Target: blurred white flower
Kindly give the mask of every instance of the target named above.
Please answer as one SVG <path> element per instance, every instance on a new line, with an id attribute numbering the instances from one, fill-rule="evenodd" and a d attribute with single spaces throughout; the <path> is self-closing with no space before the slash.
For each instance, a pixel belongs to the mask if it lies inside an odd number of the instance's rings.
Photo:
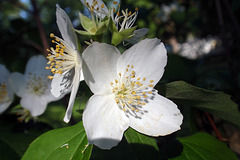
<path id="1" fill-rule="evenodd" d="M 159 14 L 157 15 L 161 17 L 159 18 L 164 22 L 168 21 L 168 19 L 169 19 L 172 12 L 179 11 L 183 11 L 186 9 L 177 2 L 175 1 L 169 4 L 162 4 L 160 10 Z"/>
<path id="2" fill-rule="evenodd" d="M 103 43 L 99 43 L 95 42 L 83 51 L 83 56 L 84 62 L 83 70 L 86 83 L 94 94 L 89 100 L 83 114 L 83 124 L 85 128 L 89 143 L 90 144 L 94 144 L 103 149 L 109 149 L 117 145 L 122 138 L 124 132 L 129 126 L 141 133 L 152 136 L 167 135 L 180 129 L 183 117 L 176 105 L 168 99 L 159 95 L 153 87 L 156 85 L 161 78 L 164 72 L 164 68 L 167 62 L 167 57 L 166 50 L 163 44 L 157 38 L 143 40 L 124 52 L 122 55 L 116 47 Z"/>
<path id="3" fill-rule="evenodd" d="M 51 94 L 50 90 L 50 86 L 51 82 L 47 77 L 50 73 L 50 71 L 45 69 L 45 65 L 47 61 L 44 56 L 40 55 L 38 56 L 34 56 L 30 58 L 26 66 L 25 73 L 24 75 L 20 73 L 16 72 L 12 73 L 10 76 L 10 82 L 12 86 L 13 91 L 15 92 L 17 96 L 21 97 L 21 99 L 20 103 L 22 107 L 30 111 L 31 115 L 34 117 L 38 116 L 44 113 L 48 103 L 59 99 L 62 97 L 56 98 Z"/>
<path id="4" fill-rule="evenodd" d="M 203 39 L 194 38 L 190 38 L 185 42 L 178 45 L 180 46 L 178 54 L 184 57 L 191 59 L 195 59 L 202 58 L 202 57 L 211 53 L 216 49 L 219 42 L 220 41 L 216 38 L 210 37 Z"/>
<path id="5" fill-rule="evenodd" d="M 82 71 L 81 72 L 82 63 L 82 59 L 79 52 L 77 37 L 71 22 L 66 12 L 57 5 L 56 15 L 57 19 L 57 24 L 63 38 L 62 39 L 52 34 L 49 35 L 55 40 L 51 41 L 56 44 L 56 48 L 51 48 L 50 53 L 47 58 L 48 58 L 50 67 L 46 67 L 46 69 L 50 69 L 55 76 L 48 76 L 49 79 L 52 79 L 51 88 L 51 92 L 55 97 L 59 97 L 71 91 L 70 99 L 66 113 L 64 119 L 65 122 L 68 123 L 72 115 L 72 111 L 80 81 L 83 80 Z"/>
<path id="6" fill-rule="evenodd" d="M 11 87 L 9 81 L 9 76 L 10 74 L 6 67 L 4 65 L 0 65 L 0 114 L 6 110 L 12 102 L 14 98 L 14 95 Z"/>

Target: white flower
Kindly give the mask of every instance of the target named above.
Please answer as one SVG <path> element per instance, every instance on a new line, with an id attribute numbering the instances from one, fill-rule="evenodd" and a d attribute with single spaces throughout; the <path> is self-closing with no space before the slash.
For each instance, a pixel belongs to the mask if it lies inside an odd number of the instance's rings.
<path id="1" fill-rule="evenodd" d="M 113 2 L 113 5 L 116 7 L 111 7 L 108 9 L 102 0 L 81 0 L 82 3 L 88 8 L 90 12 L 95 14 L 98 17 L 102 19 L 106 17 L 111 17 L 118 29 L 119 24 L 121 28 L 118 30 L 121 31 L 124 29 L 126 29 L 131 28 L 137 18 L 138 10 L 136 7 L 135 12 L 128 11 L 128 9 L 124 10 L 121 11 L 122 15 L 120 15 L 120 3 L 117 7 L 118 1 Z M 118 8 L 118 10 L 115 9 Z M 121 20 L 122 18 L 122 22 Z"/>
<path id="2" fill-rule="evenodd" d="M 51 94 L 50 89 L 50 80 L 46 78 L 50 73 L 50 71 L 45 69 L 45 65 L 47 61 L 44 56 L 40 55 L 38 56 L 34 56 L 30 58 L 26 66 L 25 73 L 24 75 L 20 73 L 16 72 L 12 73 L 10 76 L 10 82 L 12 86 L 13 91 L 15 92 L 17 96 L 21 97 L 21 99 L 20 103 L 22 107 L 30 111 L 31 115 L 34 117 L 38 116 L 44 113 L 45 110 L 49 102 L 58 100 L 60 98 L 56 98 Z"/>
<path id="3" fill-rule="evenodd" d="M 14 95 L 8 79 L 10 74 L 6 67 L 4 65 L 0 65 L 0 114 L 6 110 L 12 102 L 14 98 L 13 95 Z"/>
<path id="4" fill-rule="evenodd" d="M 98 17 L 101 19 L 105 18 L 104 17 L 109 15 L 109 11 L 108 9 L 102 0 L 81 0 L 82 4 L 84 4 L 86 8 L 89 8 L 87 9 L 91 12 L 91 16 L 93 17 L 92 12 Z"/>
<path id="5" fill-rule="evenodd" d="M 124 132 L 129 126 L 141 133 L 152 136 L 167 135 L 180 129 L 183 117 L 175 104 L 171 101 L 161 96 L 153 88 L 161 78 L 164 72 L 164 68 L 167 62 L 166 49 L 159 39 L 146 39 L 136 44 L 126 51 L 121 55 L 117 48 L 107 44 L 95 42 L 83 51 L 83 59 L 84 61 L 83 70 L 86 83 L 94 94 L 89 100 L 83 114 L 83 124 L 85 128 L 89 143 L 90 144 L 94 144 L 103 149 L 108 149 L 117 145 L 122 138 Z"/>
<path id="6" fill-rule="evenodd" d="M 88 8 L 91 13 L 92 20 L 95 21 L 97 21 L 93 23 L 98 24 L 103 18 L 107 17 L 111 17 L 111 18 L 115 24 L 117 30 L 120 32 L 124 30 L 132 28 L 137 18 L 138 12 L 138 8 L 135 9 L 135 13 L 134 11 L 133 13 L 127 9 L 125 10 L 121 10 L 120 12 L 120 4 L 118 4 L 118 1 L 114 1 L 113 4 L 113 6 L 108 9 L 102 0 L 81 0 L 82 3 Z M 135 31 L 132 36 L 134 36 L 133 37 L 129 39 L 124 39 L 131 43 L 133 44 L 137 43 L 137 42 L 140 38 L 144 36 L 148 33 L 148 29 L 144 28 L 142 29 L 135 30 Z M 115 9 L 118 8 L 117 10 Z"/>
<path id="7" fill-rule="evenodd" d="M 61 9 L 59 5 L 57 5 L 56 15 L 57 19 L 57 24 L 63 38 L 63 39 L 59 38 L 53 34 L 49 35 L 53 38 L 56 38 L 52 42 L 56 44 L 56 49 L 52 48 L 48 51 L 52 52 L 47 57 L 49 61 L 50 67 L 46 67 L 46 69 L 50 69 L 54 75 L 47 77 L 52 80 L 51 88 L 52 86 L 51 92 L 55 97 L 59 97 L 71 91 L 70 99 L 66 113 L 64 119 L 65 122 L 68 123 L 71 117 L 74 102 L 80 82 L 83 78 L 81 70 L 82 63 L 82 59 L 79 52 L 77 37 L 71 22 L 68 16 L 65 11 Z"/>

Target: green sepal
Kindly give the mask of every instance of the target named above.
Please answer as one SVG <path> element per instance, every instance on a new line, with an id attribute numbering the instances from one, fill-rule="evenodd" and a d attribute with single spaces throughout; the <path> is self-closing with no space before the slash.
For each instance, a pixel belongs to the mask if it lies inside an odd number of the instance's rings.
<path id="1" fill-rule="evenodd" d="M 103 20 L 99 25 L 97 30 L 95 34 L 96 35 L 100 35 L 104 33 L 107 29 L 108 28 L 107 25 L 107 20 Z"/>
<path id="2" fill-rule="evenodd" d="M 75 29 L 75 31 L 79 34 L 87 36 L 91 36 L 92 34 L 86 31 L 78 30 Z"/>
<path id="3" fill-rule="evenodd" d="M 115 46 L 119 45 L 124 39 L 128 39 L 132 37 L 133 36 L 134 36 L 133 32 L 134 32 L 137 27 L 137 26 L 130 28 L 122 30 L 123 31 L 117 32 L 119 31 L 113 31 L 116 29 L 113 29 L 112 36 L 112 38 L 111 43 Z"/>
<path id="4" fill-rule="evenodd" d="M 111 45 L 112 43 L 115 47 L 116 46 L 122 42 L 123 40 L 123 39 L 122 35 L 118 32 L 114 32 L 113 31 L 112 36 Z"/>
<path id="5" fill-rule="evenodd" d="M 108 27 L 107 28 L 108 18 L 104 18 L 98 25 L 99 26 L 95 26 L 94 22 L 91 19 L 80 13 L 79 12 L 80 20 L 82 27 L 87 31 L 76 30 L 76 32 L 82 35 L 93 36 L 100 35 L 104 33 Z"/>
<path id="6" fill-rule="evenodd" d="M 118 30 L 115 24 L 112 19 L 113 18 L 110 18 L 109 22 L 108 26 L 109 24 L 109 28 L 110 32 L 114 33 L 112 32 L 118 32 Z"/>
<path id="7" fill-rule="evenodd" d="M 92 20 L 79 12 L 80 20 L 82 26 L 86 31 L 90 32 L 92 29 L 93 27 L 94 29 L 94 24 Z"/>
<path id="8" fill-rule="evenodd" d="M 122 30 L 123 31 L 119 32 L 124 38 L 125 39 L 131 38 L 133 36 L 133 32 L 136 30 L 137 26 L 134 27 Z"/>

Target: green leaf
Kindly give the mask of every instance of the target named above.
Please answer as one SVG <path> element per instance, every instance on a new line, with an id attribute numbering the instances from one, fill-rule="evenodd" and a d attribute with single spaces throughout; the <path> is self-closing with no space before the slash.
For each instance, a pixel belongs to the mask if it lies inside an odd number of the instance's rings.
<path id="1" fill-rule="evenodd" d="M 211 91 L 207 90 L 197 87 L 194 86 L 182 81 L 176 81 L 178 82 L 174 82 L 164 85 L 156 86 L 160 94 L 170 99 L 171 99 L 178 104 L 180 104 L 191 107 L 195 107 L 202 110 L 206 111 L 216 116 L 234 124 L 240 127 L 240 114 L 237 107 L 239 107 L 230 99 L 230 95 L 220 92 Z"/>
<path id="2" fill-rule="evenodd" d="M 238 160 L 237 156 L 227 147 L 227 145 L 206 133 L 198 133 L 191 136 L 182 138 L 178 138 L 178 140 L 182 143 L 183 147 L 183 150 L 180 156 L 170 159 L 173 160 L 221 160 Z"/>
<path id="3" fill-rule="evenodd" d="M 149 159 L 159 159 L 159 150 L 155 139 L 137 132 L 134 129 L 130 128 L 124 133 L 124 135 L 127 141 L 133 149 L 134 153 L 135 151 L 135 156 L 139 159 L 144 159 L 142 160 Z"/>
<path id="4" fill-rule="evenodd" d="M 82 122 L 79 122 L 79 123 L 73 126 L 59 129 L 56 129 L 48 132 L 44 134 L 39 137 L 31 144 L 26 152 L 23 157 L 22 160 L 28 160 L 32 159 L 37 160 L 60 160 L 60 159 L 64 160 L 68 159 L 75 160 L 85 160 L 89 159 L 91 154 L 92 148 L 92 146 L 88 146 L 85 151 L 84 150 L 85 147 L 88 143 L 87 139 Z M 83 154 L 82 151 L 83 151 L 85 152 Z"/>

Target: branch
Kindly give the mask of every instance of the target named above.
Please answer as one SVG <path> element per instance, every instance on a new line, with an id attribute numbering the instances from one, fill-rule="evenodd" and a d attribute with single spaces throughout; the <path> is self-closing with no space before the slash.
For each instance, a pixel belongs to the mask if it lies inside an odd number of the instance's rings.
<path id="1" fill-rule="evenodd" d="M 47 51 L 43 49 L 40 45 L 29 39 L 24 38 L 24 40 L 27 44 L 31 46 L 37 50 L 42 53 L 45 53 Z"/>
<path id="2" fill-rule="evenodd" d="M 212 126 L 214 131 L 216 135 L 220 141 L 223 141 L 223 139 L 220 133 L 215 124 L 210 116 L 207 112 L 204 112 L 211 125 Z"/>
<path id="3" fill-rule="evenodd" d="M 39 12 L 39 11 L 36 5 L 35 0 L 31 0 L 32 5 L 34 10 L 33 11 L 34 17 L 38 27 L 39 32 L 42 42 L 44 49 L 44 55 L 47 56 L 48 52 L 46 51 L 49 47 L 45 32 L 43 26 L 43 25 L 40 19 Z"/>

